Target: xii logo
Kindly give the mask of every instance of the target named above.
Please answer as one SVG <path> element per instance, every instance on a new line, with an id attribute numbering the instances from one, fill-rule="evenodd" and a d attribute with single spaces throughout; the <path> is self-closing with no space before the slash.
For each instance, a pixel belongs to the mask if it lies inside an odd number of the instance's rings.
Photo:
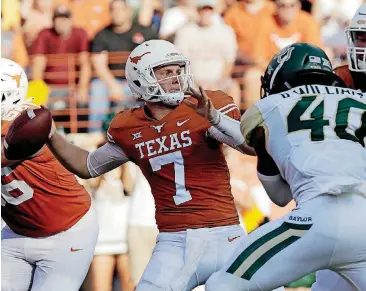
<path id="1" fill-rule="evenodd" d="M 139 138 L 142 138 L 142 133 L 140 132 L 135 132 L 137 133 L 132 133 L 133 140 L 135 140 Z"/>

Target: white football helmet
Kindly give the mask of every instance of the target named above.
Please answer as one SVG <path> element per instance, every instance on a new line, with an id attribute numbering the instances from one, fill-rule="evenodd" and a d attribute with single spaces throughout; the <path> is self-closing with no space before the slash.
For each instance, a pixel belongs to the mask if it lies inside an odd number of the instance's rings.
<path id="1" fill-rule="evenodd" d="M 26 99 L 28 87 L 28 79 L 24 71 L 20 65 L 13 61 L 5 58 L 1 58 L 0 69 L 0 77 L 1 81 L 0 85 L 1 91 L 1 116 L 3 117 L 10 109 L 14 107 L 18 104 L 23 103 Z"/>
<path id="2" fill-rule="evenodd" d="M 347 38 L 348 45 L 347 46 L 347 55 L 349 66 L 350 71 L 362 72 L 366 72 L 366 2 L 358 9 L 353 18 L 350 25 L 345 30 Z M 362 37 L 362 45 L 359 44 L 359 38 Z"/>
<path id="3" fill-rule="evenodd" d="M 161 40 L 150 40 L 141 44 L 134 49 L 129 56 L 126 65 L 126 78 L 133 95 L 137 99 L 141 99 L 147 102 L 162 102 L 165 104 L 174 106 L 180 104 L 184 98 L 184 92 L 191 86 L 193 86 L 193 78 L 190 72 L 190 64 L 187 58 L 179 51 L 175 45 L 167 41 Z M 182 73 L 177 76 L 168 77 L 162 80 L 157 80 L 153 68 L 175 64 L 182 66 Z M 171 78 L 177 78 L 179 85 L 179 91 L 171 92 L 165 92 L 158 82 L 170 79 Z"/>

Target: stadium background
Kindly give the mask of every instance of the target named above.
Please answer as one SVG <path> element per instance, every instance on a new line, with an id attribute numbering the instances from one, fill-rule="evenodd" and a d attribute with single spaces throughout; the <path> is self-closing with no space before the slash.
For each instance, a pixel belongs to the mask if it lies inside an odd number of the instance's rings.
<path id="1" fill-rule="evenodd" d="M 64 133 L 71 141 L 87 149 L 93 149 L 103 143 L 106 127 L 116 111 L 136 105 L 124 80 L 124 64 L 131 50 L 145 40 L 159 38 L 174 42 L 191 60 L 195 81 L 208 89 L 222 90 L 230 94 L 243 112 L 259 98 L 260 76 L 271 56 L 281 48 L 296 41 L 304 41 L 319 45 L 326 50 L 335 67 L 346 63 L 346 39 L 344 30 L 357 9 L 364 1 L 354 0 L 154 0 L 1 0 L 1 55 L 20 63 L 26 71 L 30 80 L 28 96 L 34 97 L 34 103 L 45 104 L 51 108 L 59 131 Z M 139 254 L 150 253 L 156 231 L 149 188 L 134 165 L 128 165 L 105 178 L 82 182 L 94 198 L 94 203 L 98 211 L 101 232 L 95 258 L 82 290 L 100 291 L 109 290 L 132 290 L 140 272 L 134 267 L 145 263 Z M 248 231 L 267 221 L 281 216 L 292 208 L 293 203 L 282 209 L 270 203 L 256 176 L 255 158 L 245 156 L 226 148 L 227 161 L 230 169 L 233 192 L 240 216 Z M 291 285 L 298 290 L 304 290 L 314 279 L 313 275 Z M 134 236 L 132 231 L 140 228 L 151 236 Z M 152 242 L 142 243 L 152 238 Z"/>

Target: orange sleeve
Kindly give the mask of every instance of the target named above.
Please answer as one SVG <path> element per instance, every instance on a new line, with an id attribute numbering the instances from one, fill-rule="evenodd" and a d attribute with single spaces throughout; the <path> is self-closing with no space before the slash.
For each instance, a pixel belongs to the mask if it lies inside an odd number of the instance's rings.
<path id="1" fill-rule="evenodd" d="M 14 50 L 13 55 L 12 57 L 14 61 L 24 68 L 27 67 L 29 59 L 28 56 L 27 50 L 23 39 L 21 34 L 17 33 L 14 38 L 13 43 L 14 41 Z"/>
<path id="2" fill-rule="evenodd" d="M 345 66 L 338 67 L 335 69 L 334 70 L 334 71 L 345 83 L 348 88 L 354 88 L 354 84 L 352 76 L 349 70 L 348 65 L 343 65 Z"/>
<path id="3" fill-rule="evenodd" d="M 235 103 L 232 97 L 221 91 L 211 91 L 207 90 L 204 92 L 206 92 L 208 96 L 211 100 L 215 108 L 222 113 L 236 120 L 240 120 L 241 116 L 240 110 L 239 109 Z"/>
<path id="4" fill-rule="evenodd" d="M 107 134 L 107 137 L 108 141 L 120 145 L 119 140 L 121 129 L 122 131 L 125 126 L 128 119 L 128 116 L 126 119 L 126 115 L 128 115 L 128 110 L 124 111 L 121 111 L 117 113 L 110 123 Z"/>

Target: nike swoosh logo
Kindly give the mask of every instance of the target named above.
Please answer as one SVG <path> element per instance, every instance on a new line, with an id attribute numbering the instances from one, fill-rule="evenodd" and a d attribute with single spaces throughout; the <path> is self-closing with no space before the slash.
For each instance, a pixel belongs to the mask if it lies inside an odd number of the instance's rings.
<path id="1" fill-rule="evenodd" d="M 189 119 L 182 121 L 183 122 L 177 121 L 177 126 L 180 127 L 181 126 L 190 120 L 191 119 Z"/>
<path id="2" fill-rule="evenodd" d="M 83 249 L 75 249 L 71 247 L 70 250 L 72 252 L 76 252 L 81 250 Z"/>
<path id="3" fill-rule="evenodd" d="M 359 15 L 361 15 L 365 16 L 366 14 L 366 13 L 363 13 L 359 12 Z"/>
<path id="4" fill-rule="evenodd" d="M 240 235 L 238 236 L 232 237 L 228 237 L 228 242 L 231 242 L 236 239 L 240 237 Z"/>

